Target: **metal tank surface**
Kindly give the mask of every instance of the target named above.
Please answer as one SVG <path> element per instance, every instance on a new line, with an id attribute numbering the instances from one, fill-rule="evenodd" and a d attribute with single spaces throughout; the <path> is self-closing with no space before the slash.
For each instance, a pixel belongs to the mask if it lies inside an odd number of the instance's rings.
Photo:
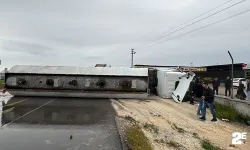
<path id="1" fill-rule="evenodd" d="M 144 68 L 131 68 L 91 67 L 76 67 L 54 66 L 34 66 L 16 65 L 8 71 L 5 75 L 5 87 L 7 91 L 11 94 L 15 96 L 37 96 L 60 97 L 76 97 L 99 98 L 147 98 L 148 94 L 148 69 Z"/>

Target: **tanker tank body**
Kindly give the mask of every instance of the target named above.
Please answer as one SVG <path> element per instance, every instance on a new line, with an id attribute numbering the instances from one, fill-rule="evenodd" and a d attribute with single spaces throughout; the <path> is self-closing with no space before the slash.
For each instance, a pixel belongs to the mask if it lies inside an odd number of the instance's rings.
<path id="1" fill-rule="evenodd" d="M 36 66 L 16 65 L 8 71 L 5 75 L 5 87 L 7 91 L 11 94 L 15 96 L 35 96 L 58 97 L 75 97 L 98 98 L 140 98 L 145 99 L 148 95 L 148 69 L 144 68 L 137 68 L 93 67 L 76 67 L 54 66 Z"/>

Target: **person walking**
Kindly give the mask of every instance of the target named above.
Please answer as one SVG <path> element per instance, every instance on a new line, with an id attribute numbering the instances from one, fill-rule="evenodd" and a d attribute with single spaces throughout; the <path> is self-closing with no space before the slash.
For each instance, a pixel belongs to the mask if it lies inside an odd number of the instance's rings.
<path id="1" fill-rule="evenodd" d="M 195 99 L 199 104 L 197 112 L 197 115 L 200 116 L 201 114 L 202 107 L 203 103 L 202 96 L 203 92 L 203 88 L 201 80 L 197 80 L 195 83 L 195 87 L 194 91 Z"/>
<path id="2" fill-rule="evenodd" d="M 230 94 L 228 96 L 232 95 L 231 94 L 231 88 L 232 84 L 231 86 L 231 80 L 229 76 L 226 78 L 225 85 L 225 95 L 226 97 L 228 92 Z"/>
<path id="3" fill-rule="evenodd" d="M 219 82 L 218 78 L 215 78 L 212 83 L 213 87 L 214 94 L 218 95 L 218 89 L 220 85 L 220 80 Z"/>
<path id="4" fill-rule="evenodd" d="M 249 101 L 250 99 L 250 79 L 247 79 L 247 83 L 246 87 L 247 97 Z"/>
<path id="5" fill-rule="evenodd" d="M 194 97 L 195 83 L 195 79 L 193 79 L 190 83 L 189 87 L 190 97 L 190 104 L 194 105 Z"/>
<path id="6" fill-rule="evenodd" d="M 216 113 L 213 102 L 214 100 L 214 95 L 213 91 L 208 85 L 208 83 L 203 83 L 203 88 L 204 88 L 202 96 L 202 98 L 204 101 L 203 100 L 202 111 L 202 117 L 200 117 L 200 120 L 205 121 L 206 119 L 206 105 L 208 105 L 212 114 L 213 118 L 211 121 L 213 122 L 217 121 Z"/>

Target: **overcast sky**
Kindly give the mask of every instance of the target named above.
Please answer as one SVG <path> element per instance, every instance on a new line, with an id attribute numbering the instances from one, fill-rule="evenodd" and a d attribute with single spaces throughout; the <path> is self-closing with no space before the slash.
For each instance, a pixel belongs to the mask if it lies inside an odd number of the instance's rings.
<path id="1" fill-rule="evenodd" d="M 131 60 L 130 49 L 142 44 L 149 40 L 153 39 L 162 33 L 169 31 L 173 28 L 229 0 L 0 0 L 0 58 L 2 61 L 1 70 L 5 67 L 9 68 L 16 64 L 39 65 L 83 66 L 93 66 L 97 63 L 105 63 L 115 66 L 130 66 Z M 241 12 L 250 8 L 250 1 L 246 1 L 232 8 L 212 17 L 173 34 L 150 45 L 146 45 L 134 50 L 137 52 L 134 59 L 134 64 L 175 65 L 190 65 L 191 61 L 196 66 L 230 63 L 230 58 L 226 50 L 231 50 L 236 62 L 250 62 L 250 12 L 193 33 L 172 40 L 167 42 L 162 42 L 189 31 Z M 227 7 L 242 0 L 232 0 L 230 3 L 208 14 L 212 14 L 220 9 Z M 195 20 L 203 18 L 204 16 Z"/>

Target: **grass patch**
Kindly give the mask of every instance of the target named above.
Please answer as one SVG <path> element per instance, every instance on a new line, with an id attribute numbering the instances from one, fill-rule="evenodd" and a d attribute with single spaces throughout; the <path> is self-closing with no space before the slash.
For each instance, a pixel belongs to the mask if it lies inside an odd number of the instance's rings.
<path id="1" fill-rule="evenodd" d="M 168 146 L 176 148 L 180 147 L 180 144 L 176 142 L 171 140 L 172 141 L 168 141 L 167 144 Z"/>
<path id="2" fill-rule="evenodd" d="M 180 133 L 185 133 L 185 130 L 184 129 L 179 127 L 174 123 L 172 126 L 173 129 L 175 129 Z"/>
<path id="3" fill-rule="evenodd" d="M 161 144 L 165 143 L 163 139 L 155 139 L 154 141 L 157 143 Z"/>
<path id="4" fill-rule="evenodd" d="M 144 134 L 140 128 L 133 126 L 132 127 L 128 127 L 126 131 L 126 134 L 128 146 L 130 150 L 152 150 L 152 147 L 149 142 L 147 138 Z"/>
<path id="5" fill-rule="evenodd" d="M 159 128 L 158 130 L 157 126 L 154 126 L 156 125 L 145 123 L 147 124 L 144 124 L 143 128 L 149 131 L 153 132 L 157 134 L 159 134 Z"/>
<path id="6" fill-rule="evenodd" d="M 137 123 L 137 121 L 133 118 L 130 116 L 125 116 L 124 118 L 129 121 L 132 122 Z"/>
<path id="7" fill-rule="evenodd" d="M 222 149 L 218 147 L 213 145 L 209 140 L 202 140 L 201 143 L 202 147 L 206 150 L 220 150 Z"/>
<path id="8" fill-rule="evenodd" d="M 221 119 L 223 118 L 225 119 L 229 119 L 229 121 L 237 122 L 242 123 L 248 123 L 246 122 L 250 120 L 250 117 L 247 116 L 242 114 L 235 109 L 234 107 L 220 104 L 215 104 L 216 112 L 217 117 Z"/>
<path id="9" fill-rule="evenodd" d="M 197 133 L 193 133 L 193 137 L 197 139 L 200 139 L 199 135 Z"/>
<path id="10" fill-rule="evenodd" d="M 4 88 L 4 80 L 0 80 L 0 88 Z"/>

